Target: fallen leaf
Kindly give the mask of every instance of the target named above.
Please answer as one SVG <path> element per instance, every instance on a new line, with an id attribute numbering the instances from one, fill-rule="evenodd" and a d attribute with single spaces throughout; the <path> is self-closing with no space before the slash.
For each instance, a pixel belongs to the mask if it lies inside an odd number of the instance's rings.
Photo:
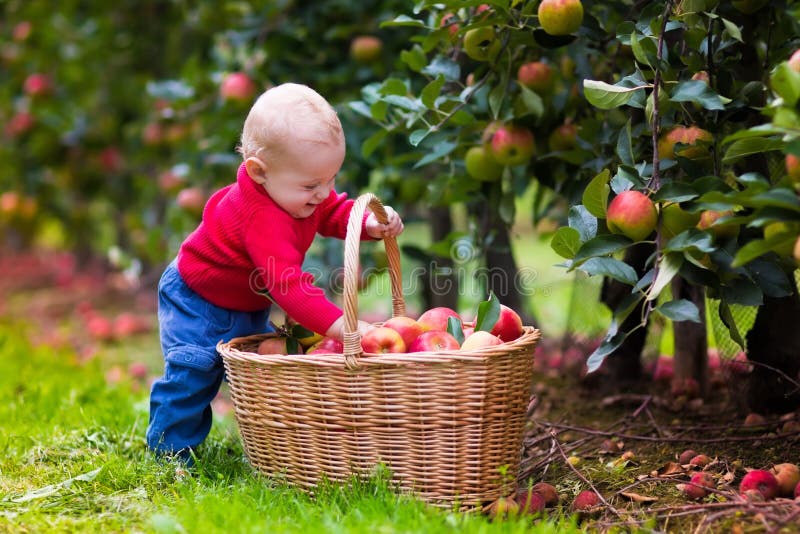
<path id="1" fill-rule="evenodd" d="M 646 496 L 642 495 L 632 492 L 622 492 L 619 494 L 635 502 L 642 503 L 650 503 L 658 501 L 658 497 Z"/>
<path id="2" fill-rule="evenodd" d="M 653 472 L 653 476 L 661 476 L 663 477 L 683 475 L 686 471 L 681 465 L 676 462 L 668 462 L 657 470 Z"/>

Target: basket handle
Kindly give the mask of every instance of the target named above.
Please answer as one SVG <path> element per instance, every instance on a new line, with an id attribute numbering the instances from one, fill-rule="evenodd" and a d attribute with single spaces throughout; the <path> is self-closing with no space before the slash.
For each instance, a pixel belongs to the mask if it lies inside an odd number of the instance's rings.
<path id="1" fill-rule="evenodd" d="M 374 194 L 366 193 L 356 199 L 350 213 L 345 240 L 344 261 L 344 277 L 343 302 L 344 320 L 343 349 L 346 367 L 350 369 L 357 367 L 358 357 L 362 354 L 360 333 L 358 331 L 358 308 L 357 304 L 358 288 L 359 251 L 364 213 L 367 206 L 380 223 L 387 223 L 388 219 L 383 204 Z M 392 291 L 392 316 L 403 316 L 406 312 L 402 290 L 402 282 L 399 249 L 395 237 L 387 236 L 383 240 L 386 251 Z"/>

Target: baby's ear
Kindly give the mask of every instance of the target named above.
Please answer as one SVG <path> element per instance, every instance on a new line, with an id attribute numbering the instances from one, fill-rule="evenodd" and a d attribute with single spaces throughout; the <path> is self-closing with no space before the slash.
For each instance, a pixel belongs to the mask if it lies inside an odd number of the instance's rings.
<path id="1" fill-rule="evenodd" d="M 267 174 L 266 167 L 261 159 L 254 157 L 250 157 L 245 160 L 245 166 L 248 174 L 254 182 L 262 185 L 266 182 Z"/>

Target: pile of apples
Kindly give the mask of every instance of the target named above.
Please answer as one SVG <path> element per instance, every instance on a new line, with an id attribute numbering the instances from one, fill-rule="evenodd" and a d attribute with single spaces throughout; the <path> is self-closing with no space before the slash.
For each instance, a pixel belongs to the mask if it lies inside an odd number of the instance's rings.
<path id="1" fill-rule="evenodd" d="M 515 340 L 523 334 L 523 325 L 520 316 L 512 309 L 501 304 L 494 314 L 480 314 L 476 324 L 466 323 L 457 312 L 447 307 L 435 307 L 424 312 L 416 319 L 405 316 L 396 316 L 363 334 L 361 341 L 362 351 L 372 354 L 430 352 L 461 350 L 467 351 L 498 345 Z M 259 354 L 304 354 L 343 353 L 343 345 L 341 341 L 304 330 L 298 334 L 297 325 L 287 334 L 279 329 L 279 335 L 262 340 L 257 350 Z M 496 320 L 481 320 L 488 316 L 496 316 Z"/>

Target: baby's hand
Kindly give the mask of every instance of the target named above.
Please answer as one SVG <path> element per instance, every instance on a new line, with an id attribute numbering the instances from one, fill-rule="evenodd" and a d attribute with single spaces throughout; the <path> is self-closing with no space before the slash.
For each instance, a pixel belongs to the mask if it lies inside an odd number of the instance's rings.
<path id="1" fill-rule="evenodd" d="M 393 208 L 385 205 L 385 210 L 388 221 L 385 225 L 378 221 L 374 213 L 370 213 L 366 221 L 366 232 L 371 238 L 379 239 L 390 236 L 395 237 L 403 232 L 404 226 L 400 217 Z"/>

